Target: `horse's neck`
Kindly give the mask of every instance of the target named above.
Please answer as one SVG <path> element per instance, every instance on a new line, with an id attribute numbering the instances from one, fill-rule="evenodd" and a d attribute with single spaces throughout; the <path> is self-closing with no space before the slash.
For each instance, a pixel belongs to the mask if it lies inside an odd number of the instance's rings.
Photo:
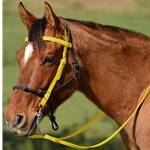
<path id="1" fill-rule="evenodd" d="M 96 36 L 94 36 L 94 31 L 96 34 L 96 31 L 93 30 L 93 31 L 89 29 L 89 32 L 79 27 L 77 27 L 72 30 L 71 31 L 73 38 L 73 44 L 77 61 L 82 66 L 80 78 L 79 90 L 83 92 L 92 102 L 100 108 L 101 107 L 98 99 L 95 95 L 94 90 L 92 84 L 97 80 L 99 80 L 99 78 L 96 79 L 97 76 L 96 76 L 99 72 L 100 71 L 96 69 L 101 66 L 100 65 L 100 63 L 99 59 L 100 53 L 99 48 L 100 50 L 101 41 L 97 40 L 99 39 L 97 38 L 99 33 L 98 34 L 98 31 Z M 95 88 L 98 84 L 95 83 Z M 95 65 L 95 61 L 97 62 Z"/>
<path id="2" fill-rule="evenodd" d="M 83 27 L 75 27 L 71 26 L 71 31 L 73 39 L 73 44 L 77 61 L 81 64 L 82 68 L 80 74 L 80 79 L 79 90 L 83 92 L 91 101 L 110 116 L 115 119 L 118 123 L 122 123 L 127 117 L 133 110 L 137 104 L 141 93 L 143 89 L 146 85 L 140 81 L 139 81 L 142 74 L 132 72 L 134 68 L 132 64 L 134 62 L 131 60 L 130 64 L 121 61 L 126 61 L 123 55 L 119 55 L 119 50 L 118 53 L 118 57 L 115 53 L 116 49 L 122 50 L 122 46 L 118 41 L 118 43 L 113 39 L 108 37 L 107 34 L 103 34 L 97 30 L 88 29 L 84 30 Z M 150 82 L 150 75 L 145 74 L 146 78 L 149 78 L 146 82 L 148 81 Z M 121 119 L 120 116 L 121 112 L 122 114 Z M 111 46 L 113 42 L 113 47 Z M 138 67 L 141 68 L 141 66 Z M 128 62 L 128 57 L 127 60 Z"/>

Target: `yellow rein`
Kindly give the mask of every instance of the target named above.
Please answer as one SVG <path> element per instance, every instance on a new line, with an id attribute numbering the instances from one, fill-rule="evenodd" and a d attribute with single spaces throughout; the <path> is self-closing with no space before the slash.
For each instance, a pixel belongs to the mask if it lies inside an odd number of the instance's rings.
<path id="1" fill-rule="evenodd" d="M 150 92 L 150 85 L 147 90 L 139 103 L 129 118 L 125 121 L 123 125 L 118 128 L 113 134 L 103 141 L 99 143 L 92 146 L 82 146 L 74 144 L 64 140 L 65 139 L 71 138 L 72 137 L 82 132 L 90 126 L 101 117 L 104 113 L 104 112 L 99 113 L 96 117 L 85 126 L 76 132 L 72 134 L 69 136 L 68 136 L 61 138 L 57 138 L 46 134 L 44 135 L 40 135 L 36 134 L 38 135 L 29 136 L 29 138 L 40 138 L 49 140 L 54 142 L 57 143 L 70 147 L 78 149 L 96 148 L 97 147 L 101 146 L 108 142 L 122 130 L 125 126 L 132 118 L 135 114 L 146 98 Z"/>
<path id="2" fill-rule="evenodd" d="M 120 128 L 110 136 L 108 138 L 101 142 L 92 146 L 82 146 L 71 143 L 67 141 L 64 141 L 67 139 L 77 135 L 85 130 L 94 123 L 102 116 L 104 115 L 104 112 L 100 112 L 97 116 L 86 125 L 79 130 L 72 134 L 68 136 L 62 138 L 58 138 L 48 135 L 47 134 L 43 135 L 36 134 L 32 136 L 27 136 L 30 138 L 40 138 L 49 140 L 54 142 L 57 143 L 70 147 L 78 149 L 80 149 L 95 148 L 103 145 L 109 141 L 120 132 L 131 119 L 135 114 L 146 98 L 150 92 L 150 85 L 142 98 L 140 102 L 135 109 L 131 115 Z M 72 48 L 72 44 L 68 42 L 68 38 L 66 29 L 64 30 L 65 40 L 58 39 L 58 38 L 43 36 L 43 40 L 46 41 L 52 41 L 60 44 L 64 46 L 64 48 L 61 61 L 56 74 L 46 93 L 42 99 L 40 103 L 41 106 L 44 107 L 48 100 L 55 85 L 58 79 L 59 80 L 60 78 L 67 60 L 66 59 L 67 48 L 69 47 Z M 26 43 L 28 41 L 28 37 L 26 37 L 25 39 Z"/>

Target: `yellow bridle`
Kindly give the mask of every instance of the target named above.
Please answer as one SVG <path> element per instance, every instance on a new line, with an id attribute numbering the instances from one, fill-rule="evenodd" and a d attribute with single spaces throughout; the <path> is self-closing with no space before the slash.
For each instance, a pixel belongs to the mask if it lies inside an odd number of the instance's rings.
<path id="1" fill-rule="evenodd" d="M 42 99 L 40 103 L 40 106 L 44 107 L 50 97 L 52 91 L 56 83 L 60 78 L 62 74 L 64 67 L 65 66 L 67 61 L 66 56 L 68 46 L 70 48 L 72 48 L 72 43 L 69 43 L 68 41 L 68 37 L 66 27 L 64 31 L 65 40 L 62 40 L 57 38 L 45 36 L 42 37 L 43 42 L 44 41 L 50 41 L 58 43 L 64 46 L 64 47 L 62 55 L 62 59 L 60 60 L 60 64 L 58 68 L 55 76 L 48 89 L 46 93 Z M 28 37 L 26 37 L 25 40 L 26 43 L 28 41 Z"/>
<path id="2" fill-rule="evenodd" d="M 84 131 L 85 130 L 94 123 L 101 117 L 104 115 L 104 112 L 100 112 L 97 116 L 86 125 L 76 132 L 68 136 L 62 138 L 58 138 L 45 134 L 36 134 L 32 136 L 27 136 L 30 138 L 40 138 L 49 140 L 54 142 L 57 143 L 74 148 L 79 149 L 95 148 L 103 145 L 109 141 L 121 131 L 125 126 L 132 118 L 136 113 L 139 108 L 142 104 L 150 92 L 150 86 L 149 86 L 145 93 L 140 102 L 135 109 L 131 115 L 121 127 L 109 137 L 103 141 L 99 143 L 92 146 L 82 146 L 71 143 L 65 140 L 72 137 Z M 62 74 L 64 67 L 67 61 L 66 59 L 67 47 L 72 48 L 72 44 L 69 42 L 68 41 L 68 37 L 66 29 L 64 30 L 65 40 L 58 39 L 58 38 L 43 36 L 42 40 L 43 39 L 45 41 L 52 41 L 60 44 L 64 46 L 62 57 L 61 61 L 56 74 L 53 80 L 44 96 L 41 101 L 40 104 L 41 108 L 42 106 L 43 108 L 49 99 L 52 91 L 56 83 L 60 78 Z M 28 41 L 28 37 L 26 37 L 25 39 L 26 43 Z"/>

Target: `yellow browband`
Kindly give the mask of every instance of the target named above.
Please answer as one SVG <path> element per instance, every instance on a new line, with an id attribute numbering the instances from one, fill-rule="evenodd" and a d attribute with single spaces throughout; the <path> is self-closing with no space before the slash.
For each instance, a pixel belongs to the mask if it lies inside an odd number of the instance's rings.
<path id="1" fill-rule="evenodd" d="M 57 138 L 46 134 L 44 135 L 40 135 L 36 134 L 32 136 L 27 136 L 30 138 L 40 138 L 50 140 L 56 143 L 57 143 L 74 148 L 79 149 L 95 148 L 103 145 L 109 141 L 116 135 L 121 131 L 121 129 L 125 127 L 125 126 L 131 119 L 135 114 L 146 98 L 150 92 L 150 85 L 142 98 L 140 102 L 135 109 L 131 115 L 123 125 L 115 132 L 109 137 L 105 140 L 95 145 L 91 146 L 83 146 L 77 145 L 66 141 L 64 140 L 72 137 L 84 131 L 85 130 L 95 122 L 102 116 L 104 115 L 104 112 L 100 112 L 97 116 L 86 125 L 76 132 L 68 136 L 61 138 Z M 68 42 L 68 37 L 66 29 L 64 30 L 65 40 L 58 39 L 58 38 L 44 36 L 41 38 L 45 41 L 49 41 L 56 42 L 64 46 L 64 48 L 61 61 L 56 74 L 46 93 L 42 99 L 40 103 L 41 106 L 44 107 L 49 98 L 54 87 L 57 81 L 58 80 L 60 79 L 62 72 L 67 60 L 66 59 L 67 48 L 69 47 L 72 48 L 72 44 Z M 28 37 L 26 37 L 25 39 L 26 43 L 28 41 Z"/>
<path id="2" fill-rule="evenodd" d="M 43 41 L 49 41 L 56 42 L 64 46 L 72 48 L 72 44 L 68 42 L 54 37 L 44 36 L 42 38 Z M 25 40 L 25 42 L 28 42 L 28 37 L 26 37 Z"/>

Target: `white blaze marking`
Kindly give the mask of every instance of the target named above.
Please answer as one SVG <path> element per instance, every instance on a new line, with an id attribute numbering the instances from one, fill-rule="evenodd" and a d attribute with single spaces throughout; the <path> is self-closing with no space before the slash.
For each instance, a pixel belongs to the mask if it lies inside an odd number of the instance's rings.
<path id="1" fill-rule="evenodd" d="M 25 50 L 23 62 L 24 62 L 24 66 L 32 55 L 33 49 L 33 48 L 32 44 L 28 44 Z"/>

